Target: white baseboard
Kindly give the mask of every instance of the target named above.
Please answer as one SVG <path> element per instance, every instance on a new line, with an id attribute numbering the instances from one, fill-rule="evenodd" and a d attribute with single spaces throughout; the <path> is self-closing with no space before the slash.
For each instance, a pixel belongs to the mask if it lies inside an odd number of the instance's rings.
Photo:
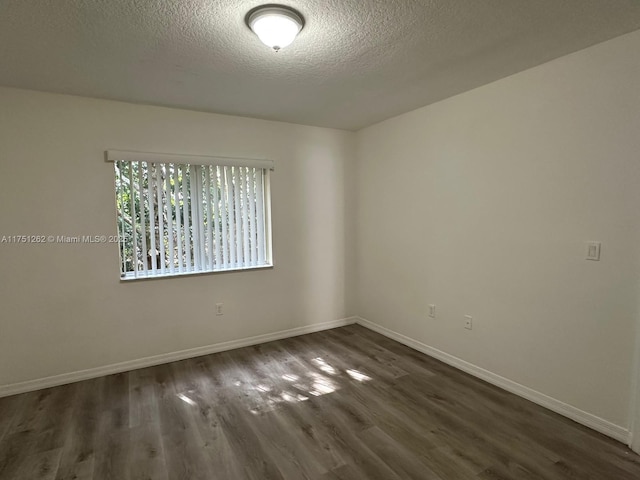
<path id="1" fill-rule="evenodd" d="M 174 352 L 167 353 L 99 367 L 12 384 L 0 385 L 0 397 L 8 396 L 71 383 L 88 379 L 157 365 L 239 348 L 291 337 L 307 334 L 352 324 L 356 322 L 356 317 L 350 317 L 344 319 L 298 327 L 291 329 L 235 340 Z"/>
<path id="2" fill-rule="evenodd" d="M 355 322 L 365 327 L 461 370 L 485 381 L 526 399 L 610 437 L 627 444 L 630 438 L 629 430 L 592 414 L 501 376 L 420 342 L 360 317 Z"/>

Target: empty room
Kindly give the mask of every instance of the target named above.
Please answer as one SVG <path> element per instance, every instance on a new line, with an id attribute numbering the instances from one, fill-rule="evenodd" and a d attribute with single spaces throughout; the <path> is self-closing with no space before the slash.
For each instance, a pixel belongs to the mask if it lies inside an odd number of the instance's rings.
<path id="1" fill-rule="evenodd" d="M 640 1 L 625 0 L 292 0 L 274 3 L 255 0 L 3 0 L 0 7 L 0 480 L 640 480 Z"/>

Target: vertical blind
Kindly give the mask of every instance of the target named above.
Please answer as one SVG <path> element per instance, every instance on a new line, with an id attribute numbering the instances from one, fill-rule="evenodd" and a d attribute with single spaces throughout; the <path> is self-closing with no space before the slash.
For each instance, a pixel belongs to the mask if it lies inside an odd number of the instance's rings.
<path id="1" fill-rule="evenodd" d="M 114 160 L 115 171 L 116 199 L 122 278 L 135 278 L 228 270 L 266 266 L 271 264 L 269 245 L 268 185 L 269 169 L 258 166 L 220 165 L 203 165 L 188 163 L 166 163 L 129 159 Z"/>

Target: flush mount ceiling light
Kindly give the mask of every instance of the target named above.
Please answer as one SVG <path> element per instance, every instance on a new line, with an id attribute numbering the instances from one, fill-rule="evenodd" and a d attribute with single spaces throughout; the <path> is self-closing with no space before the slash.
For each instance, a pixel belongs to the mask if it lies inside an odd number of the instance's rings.
<path id="1" fill-rule="evenodd" d="M 280 5 L 269 4 L 257 7 L 248 12 L 246 18 L 246 22 L 249 27 L 258 37 L 263 43 L 271 48 L 276 52 L 285 47 L 290 45 L 304 26 L 304 19 L 301 14 L 292 8 Z"/>

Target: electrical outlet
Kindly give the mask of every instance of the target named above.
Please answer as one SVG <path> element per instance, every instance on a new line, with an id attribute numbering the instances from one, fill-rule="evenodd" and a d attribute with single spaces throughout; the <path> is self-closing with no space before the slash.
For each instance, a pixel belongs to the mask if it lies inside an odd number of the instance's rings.
<path id="1" fill-rule="evenodd" d="M 436 318 L 436 305 L 432 304 L 431 303 L 428 307 L 429 311 L 428 315 L 432 318 Z"/>
<path id="2" fill-rule="evenodd" d="M 472 316 L 468 315 L 466 315 L 464 316 L 465 320 L 465 328 L 469 330 L 472 330 Z"/>
<path id="3" fill-rule="evenodd" d="M 224 314 L 223 309 L 223 303 L 216 303 L 216 315 L 219 316 L 223 315 Z"/>

